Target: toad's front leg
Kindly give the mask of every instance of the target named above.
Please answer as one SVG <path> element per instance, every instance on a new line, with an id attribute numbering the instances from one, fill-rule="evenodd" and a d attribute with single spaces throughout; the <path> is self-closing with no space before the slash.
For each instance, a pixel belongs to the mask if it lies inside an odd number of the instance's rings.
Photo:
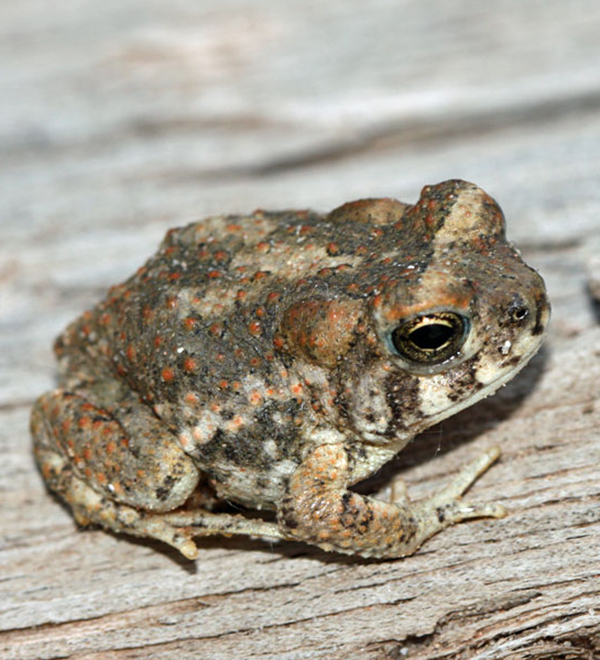
<path id="1" fill-rule="evenodd" d="M 473 505 L 462 501 L 460 497 L 467 489 L 493 462 L 500 455 L 497 449 L 490 450 L 464 468 L 447 487 L 429 499 L 419 502 L 388 503 L 348 491 L 347 486 L 349 471 L 347 452 L 341 444 L 317 446 L 291 478 L 287 495 L 278 506 L 278 522 L 286 537 L 292 537 L 321 547 L 326 550 L 377 558 L 394 558 L 412 554 L 430 537 L 450 525 L 467 519 L 481 517 L 501 517 L 505 515 L 504 507 L 496 504 Z"/>

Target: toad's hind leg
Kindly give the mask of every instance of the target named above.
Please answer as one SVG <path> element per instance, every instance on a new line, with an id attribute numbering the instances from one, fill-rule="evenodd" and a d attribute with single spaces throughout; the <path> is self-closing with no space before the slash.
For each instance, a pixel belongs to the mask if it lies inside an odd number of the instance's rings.
<path id="1" fill-rule="evenodd" d="M 93 403 L 93 393 L 86 391 L 71 392 L 56 390 L 41 397 L 34 406 L 31 422 L 35 456 L 48 486 L 70 506 L 77 521 L 80 525 L 97 524 L 114 531 L 158 539 L 175 547 L 188 558 L 196 558 L 197 552 L 193 536 L 223 533 L 237 533 L 279 536 L 276 526 L 262 521 L 247 520 L 240 516 L 218 515 L 200 509 L 188 510 L 182 507 L 196 490 L 200 475 L 192 461 L 178 446 L 175 438 L 151 412 L 148 408 L 135 399 L 120 402 L 113 412 Z"/>

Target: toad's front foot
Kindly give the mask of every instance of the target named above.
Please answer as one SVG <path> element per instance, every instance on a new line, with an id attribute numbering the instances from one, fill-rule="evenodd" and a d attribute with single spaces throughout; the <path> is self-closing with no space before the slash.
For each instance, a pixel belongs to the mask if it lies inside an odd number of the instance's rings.
<path id="1" fill-rule="evenodd" d="M 506 514 L 506 509 L 498 503 L 490 503 L 476 504 L 462 501 L 461 497 L 468 489 L 500 456 L 500 448 L 492 447 L 462 469 L 456 477 L 444 488 L 436 494 L 426 500 L 410 505 L 418 519 L 423 535 L 422 542 L 439 531 L 450 525 L 466 520 L 476 518 L 503 518 Z"/>
<path id="2" fill-rule="evenodd" d="M 467 466 L 440 492 L 421 502 L 411 503 L 404 493 L 399 493 L 392 504 L 346 490 L 348 467 L 346 453 L 341 445 L 326 445 L 316 449 L 295 474 L 290 484 L 289 494 L 282 502 L 278 510 L 279 525 L 287 536 L 308 542 L 329 550 L 375 558 L 393 558 L 412 554 L 430 537 L 450 525 L 464 520 L 482 517 L 504 517 L 505 509 L 499 504 L 473 504 L 462 501 L 461 496 L 469 487 L 500 455 L 498 448 L 492 448 Z"/>

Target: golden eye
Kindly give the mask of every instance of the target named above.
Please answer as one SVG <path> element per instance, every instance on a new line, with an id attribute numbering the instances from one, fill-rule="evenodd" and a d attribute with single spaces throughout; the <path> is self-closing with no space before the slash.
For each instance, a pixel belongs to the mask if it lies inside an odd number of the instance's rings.
<path id="1" fill-rule="evenodd" d="M 399 355 L 408 360 L 419 364 L 434 365 L 440 364 L 457 355 L 465 341 L 468 334 L 470 324 L 467 318 L 453 312 L 439 312 L 418 316 L 413 318 L 394 329 L 391 335 L 391 343 Z"/>

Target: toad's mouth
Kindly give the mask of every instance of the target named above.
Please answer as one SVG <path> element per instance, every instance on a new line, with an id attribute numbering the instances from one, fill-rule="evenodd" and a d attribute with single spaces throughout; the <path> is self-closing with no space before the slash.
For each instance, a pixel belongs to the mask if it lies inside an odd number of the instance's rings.
<path id="1" fill-rule="evenodd" d="M 539 350 L 545 335 L 545 332 L 529 349 L 520 356 L 518 364 L 507 367 L 495 378 L 483 386 L 476 392 L 466 397 L 462 401 L 454 402 L 449 402 L 449 405 L 441 410 L 427 417 L 427 428 L 445 419 L 456 414 L 493 394 L 499 389 L 516 376 L 529 362 Z M 475 382 L 481 383 L 475 377 Z"/>

